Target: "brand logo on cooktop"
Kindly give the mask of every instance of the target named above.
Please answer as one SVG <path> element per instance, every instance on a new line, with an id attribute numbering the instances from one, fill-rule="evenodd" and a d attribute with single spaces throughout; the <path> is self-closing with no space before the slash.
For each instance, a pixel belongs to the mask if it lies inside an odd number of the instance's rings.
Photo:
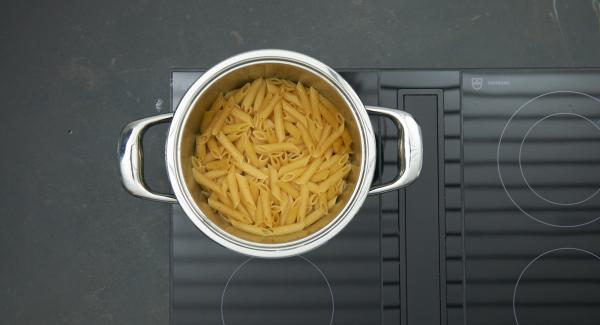
<path id="1" fill-rule="evenodd" d="M 478 90 L 482 89 L 483 85 L 483 78 L 471 78 L 471 85 L 474 90 Z"/>

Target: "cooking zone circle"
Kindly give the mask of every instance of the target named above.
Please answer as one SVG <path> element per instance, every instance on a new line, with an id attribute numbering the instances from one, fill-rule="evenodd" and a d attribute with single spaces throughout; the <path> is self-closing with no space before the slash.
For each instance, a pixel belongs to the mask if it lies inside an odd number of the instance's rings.
<path id="1" fill-rule="evenodd" d="M 529 325 L 540 324 L 540 313 L 544 314 L 544 319 L 552 319 L 552 322 L 544 322 L 545 325 L 574 324 L 586 324 L 588 320 L 600 318 L 600 292 L 597 287 L 600 279 L 600 257 L 590 251 L 579 248 L 557 248 L 542 253 L 527 264 L 520 274 L 513 291 L 512 305 L 514 320 L 517 325 Z"/>
<path id="2" fill-rule="evenodd" d="M 282 260 L 249 258 L 236 267 L 228 279 L 221 297 L 221 319 L 223 325 L 232 325 L 252 323 L 259 323 L 264 325 L 301 324 L 332 324 L 334 317 L 334 297 L 329 281 L 321 269 L 309 259 L 303 256 L 298 256 Z"/>
<path id="3" fill-rule="evenodd" d="M 557 205 L 575 205 L 583 203 L 591 199 L 600 192 L 600 187 L 596 188 L 592 193 L 583 198 L 579 200 L 567 202 L 560 202 L 557 200 L 550 199 L 534 189 L 528 181 L 524 171 L 522 162 L 523 158 L 523 148 L 526 141 L 531 132 L 543 122 L 548 119 L 555 117 L 575 117 L 580 118 L 586 121 L 593 127 L 600 131 L 600 126 L 588 118 L 584 116 L 578 114 L 572 113 L 553 113 L 535 122 L 527 131 L 520 145 L 519 150 L 519 168 L 524 181 L 529 189 L 537 196 L 541 199 L 549 203 Z"/>
<path id="4" fill-rule="evenodd" d="M 497 165 L 499 177 L 504 190 L 511 201 L 519 210 L 532 219 L 545 225 L 557 227 L 576 227 L 586 225 L 600 219 L 600 187 L 600 169 L 600 100 L 588 94 L 571 91 L 556 91 L 540 95 L 524 103 L 511 116 L 502 131 L 497 149 Z"/>

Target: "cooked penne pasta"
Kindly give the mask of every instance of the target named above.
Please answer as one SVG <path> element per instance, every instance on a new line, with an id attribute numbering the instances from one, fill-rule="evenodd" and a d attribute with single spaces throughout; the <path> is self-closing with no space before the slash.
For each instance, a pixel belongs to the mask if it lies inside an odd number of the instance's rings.
<path id="1" fill-rule="evenodd" d="M 301 133 L 299 129 L 292 123 L 288 121 L 285 121 L 284 124 L 284 128 L 291 136 L 295 138 L 299 138 L 301 137 Z"/>
<path id="2" fill-rule="evenodd" d="M 283 116 L 282 106 L 281 103 L 280 103 L 275 106 L 274 111 L 274 119 L 276 135 L 279 142 L 283 142 L 285 138 L 285 134 Z"/>
<path id="3" fill-rule="evenodd" d="M 311 109 L 311 112 L 313 120 L 319 125 L 321 125 L 321 115 L 320 111 L 318 93 L 315 88 L 311 87 L 309 89 L 309 97 Z"/>
<path id="4" fill-rule="evenodd" d="M 300 193 L 300 201 L 298 211 L 298 215 L 297 220 L 300 222 L 304 221 L 304 219 L 306 215 L 309 199 L 309 192 L 308 188 L 306 184 L 305 184 L 301 186 Z"/>
<path id="5" fill-rule="evenodd" d="M 231 116 L 232 116 L 239 121 L 244 123 L 248 125 L 252 125 L 253 121 L 252 122 L 252 117 L 247 113 L 243 111 L 236 107 L 234 108 L 233 108 L 231 112 Z"/>
<path id="6" fill-rule="evenodd" d="M 210 131 L 213 136 L 218 134 L 221 128 L 224 124 L 227 118 L 235 106 L 230 102 L 229 101 L 225 103 L 224 108 L 213 120 L 209 126 Z"/>
<path id="7" fill-rule="evenodd" d="M 307 125 L 307 120 L 305 116 L 303 115 L 290 105 L 287 102 L 283 101 L 282 103 L 282 107 L 284 111 L 297 121 L 306 127 Z"/>
<path id="8" fill-rule="evenodd" d="M 243 156 L 224 133 L 220 132 L 217 137 L 217 139 L 222 146 L 226 150 L 230 153 L 231 157 L 235 159 L 236 161 L 241 162 L 243 161 Z"/>
<path id="9" fill-rule="evenodd" d="M 298 190 L 295 189 L 290 183 L 286 182 L 281 182 L 281 180 L 278 184 L 279 188 L 289 194 L 293 196 L 291 197 L 297 197 L 300 195 Z"/>
<path id="10" fill-rule="evenodd" d="M 274 153 L 285 151 L 294 152 L 298 153 L 300 150 L 297 146 L 291 143 L 274 143 L 261 145 L 257 145 L 256 144 L 255 149 L 257 152 L 265 154 Z"/>
<path id="11" fill-rule="evenodd" d="M 245 172 L 250 175 L 260 179 L 265 179 L 269 177 L 264 173 L 255 167 L 245 162 L 241 161 L 238 161 L 234 163 L 239 169 Z"/>
<path id="12" fill-rule="evenodd" d="M 237 174 L 234 174 L 234 171 L 229 171 L 227 175 L 227 181 L 228 187 L 234 207 L 238 207 L 240 200 L 239 189 L 236 177 Z"/>
<path id="13" fill-rule="evenodd" d="M 228 216 L 229 217 L 246 224 L 252 223 L 249 217 L 244 215 L 240 212 L 218 201 L 209 199 L 208 202 L 209 206 L 218 211 Z"/>
<path id="14" fill-rule="evenodd" d="M 328 188 L 332 186 L 338 181 L 345 177 L 350 171 L 351 169 L 350 165 L 345 165 L 344 167 L 336 172 L 325 180 L 323 182 L 319 183 L 319 192 L 323 192 L 327 191 Z"/>
<path id="15" fill-rule="evenodd" d="M 200 172 L 195 169 L 192 169 L 193 176 L 195 181 L 199 184 L 204 186 L 205 187 L 210 190 L 218 193 L 222 193 L 222 191 L 220 187 L 212 180 Z"/>
<path id="16" fill-rule="evenodd" d="M 212 209 L 218 217 L 240 232 L 266 237 L 289 235 L 281 238 L 299 238 L 290 234 L 304 235 L 305 229 L 330 213 L 330 209 L 339 204 L 339 197 L 346 189 L 346 178 L 351 171 L 352 145 L 351 132 L 347 129 L 344 117 L 329 100 L 324 97 L 312 86 L 279 78 L 254 79 L 240 88 L 218 94 L 210 107 L 202 115 L 191 159 L 192 177 L 208 200 L 198 203 L 202 209 Z"/>
<path id="17" fill-rule="evenodd" d="M 299 178 L 295 180 L 295 183 L 300 184 L 305 184 L 309 181 L 316 171 L 321 163 L 322 162 L 320 158 L 314 159 L 304 172 Z"/>
<path id="18" fill-rule="evenodd" d="M 204 174 L 207 178 L 212 179 L 213 179 L 227 175 L 227 170 L 223 170 L 214 170 L 206 172 Z"/>

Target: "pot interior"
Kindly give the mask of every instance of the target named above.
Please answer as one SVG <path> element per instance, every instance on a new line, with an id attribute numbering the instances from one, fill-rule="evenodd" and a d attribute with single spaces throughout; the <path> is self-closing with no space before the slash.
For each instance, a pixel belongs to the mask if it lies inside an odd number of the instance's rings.
<path id="1" fill-rule="evenodd" d="M 356 114 L 350 106 L 350 102 L 343 92 L 334 85 L 335 81 L 327 79 L 317 71 L 297 63 L 272 60 L 263 60 L 233 67 L 217 76 L 205 87 L 199 91 L 191 107 L 178 107 L 187 111 L 180 133 L 178 144 L 180 149 L 179 166 L 183 180 L 186 185 L 187 193 L 193 200 L 201 218 L 205 218 L 205 223 L 231 241 L 240 239 L 254 243 L 268 246 L 293 242 L 306 238 L 319 231 L 325 231 L 335 223 L 337 217 L 343 217 L 340 213 L 348 204 L 357 188 L 357 184 L 364 160 L 362 156 L 363 136 L 358 127 Z M 281 78 L 290 80 L 295 82 L 300 81 L 306 86 L 312 86 L 335 105 L 346 120 L 346 126 L 353 139 L 351 160 L 352 170 L 347 179 L 347 187 L 340 196 L 336 205 L 330 210 L 328 214 L 312 225 L 299 232 L 282 236 L 265 237 L 246 233 L 230 225 L 208 206 L 207 199 L 201 192 L 200 186 L 193 179 L 191 158 L 194 154 L 195 148 L 195 137 L 199 132 L 201 117 L 221 92 L 225 93 L 230 90 L 242 87 L 245 83 L 261 77 L 266 78 Z M 369 183 L 362 186 L 370 186 Z"/>

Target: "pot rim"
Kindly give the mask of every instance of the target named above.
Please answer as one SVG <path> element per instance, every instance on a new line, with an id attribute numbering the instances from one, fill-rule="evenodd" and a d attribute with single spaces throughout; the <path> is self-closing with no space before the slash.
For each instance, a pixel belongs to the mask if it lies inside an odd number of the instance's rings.
<path id="1" fill-rule="evenodd" d="M 350 85 L 334 70 L 320 61 L 300 53 L 284 50 L 265 49 L 246 52 L 231 57 L 217 64 L 206 72 L 191 85 L 178 105 L 173 117 L 167 138 L 165 157 L 169 179 L 177 200 L 188 217 L 203 233 L 216 242 L 234 251 L 250 256 L 268 258 L 280 258 L 298 255 L 316 248 L 335 236 L 351 221 L 361 207 L 369 191 L 375 168 L 375 136 L 369 117 L 363 103 Z M 249 241 L 230 234 L 212 222 L 199 208 L 190 194 L 183 177 L 180 155 L 183 127 L 197 100 L 213 83 L 224 75 L 241 68 L 262 63 L 278 63 L 292 65 L 306 70 L 318 76 L 335 88 L 350 108 L 358 128 L 362 150 L 360 169 L 355 187 L 348 201 L 335 218 L 322 228 L 308 236 L 289 242 L 268 244 Z"/>

